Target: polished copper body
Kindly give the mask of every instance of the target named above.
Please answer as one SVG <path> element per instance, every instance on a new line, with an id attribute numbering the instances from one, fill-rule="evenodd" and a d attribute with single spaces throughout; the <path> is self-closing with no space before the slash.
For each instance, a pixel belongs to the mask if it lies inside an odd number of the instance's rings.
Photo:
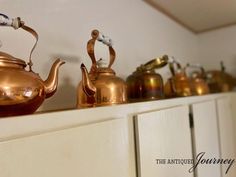
<path id="1" fill-rule="evenodd" d="M 159 58 L 154 59 L 143 65 L 139 66 L 133 74 L 127 77 L 126 81 L 127 85 L 127 89 L 128 99 L 130 102 L 143 101 L 150 100 L 163 99 L 164 97 L 164 87 L 163 80 L 160 74 L 156 73 L 154 69 L 160 68 L 164 66 L 168 63 L 168 56 L 164 56 Z"/>
<path id="2" fill-rule="evenodd" d="M 226 72 L 225 71 L 225 67 L 223 66 L 223 62 L 221 62 L 221 70 L 217 70 L 207 71 L 205 75 L 207 82 L 209 86 L 211 94 L 212 93 L 225 92 L 232 91 L 236 85 L 236 79 L 232 76 Z"/>
<path id="3" fill-rule="evenodd" d="M 16 115 L 29 114 L 35 112 L 40 105 L 41 105 L 45 98 L 52 96 L 55 92 L 57 87 L 58 77 L 58 67 L 64 63 L 58 59 L 55 62 L 52 67 L 49 75 L 45 82 L 43 81 L 38 74 L 32 71 L 32 63 L 30 59 L 29 66 L 30 70 L 28 71 L 25 69 L 27 65 L 25 61 L 21 60 L 3 52 L 0 52 L 0 117 L 7 116 L 12 116 Z M 29 29 L 32 34 L 37 37 L 37 33 L 28 27 L 25 27 L 25 29 Z"/>
<path id="4" fill-rule="evenodd" d="M 196 71 L 192 73 L 190 79 L 191 83 L 192 93 L 194 95 L 204 95 L 209 93 L 210 91 L 209 87 L 205 79 L 204 74 L 205 73 L 204 68 L 199 65 L 193 65 L 187 64 L 186 68 L 190 68 L 190 67 L 199 69 L 201 71 Z"/>
<path id="5" fill-rule="evenodd" d="M 109 45 L 110 58 L 110 62 L 108 66 L 101 66 L 101 60 L 97 62 L 96 58 L 95 60 L 94 49 L 95 41 L 98 40 L 99 32 L 98 30 L 92 30 L 92 38 L 87 45 L 87 49 L 88 53 L 91 58 L 92 62 L 92 66 L 89 73 L 84 65 L 85 64 L 81 64 L 82 80 L 79 84 L 77 94 L 77 107 L 82 108 L 98 106 L 102 106 L 115 104 L 119 104 L 127 102 L 127 92 L 126 83 L 120 78 L 116 76 L 114 70 L 110 69 L 115 59 L 115 52 L 111 45 Z"/>
<path id="6" fill-rule="evenodd" d="M 165 96 L 168 98 L 177 97 L 184 97 L 193 95 L 191 87 L 191 81 L 187 76 L 184 68 L 182 68 L 180 64 L 176 62 L 170 62 L 169 65 L 170 70 L 172 74 L 172 76 L 173 77 L 169 78 L 164 87 Z M 178 65 L 177 66 L 177 72 L 174 68 L 174 64 Z"/>

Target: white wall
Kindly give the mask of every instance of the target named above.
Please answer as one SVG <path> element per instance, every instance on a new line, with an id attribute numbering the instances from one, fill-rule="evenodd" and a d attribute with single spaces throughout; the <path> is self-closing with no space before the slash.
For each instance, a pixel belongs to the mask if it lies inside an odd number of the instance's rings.
<path id="1" fill-rule="evenodd" d="M 215 69 L 220 68 L 220 64 L 219 64 L 221 60 L 224 61 L 225 67 L 226 67 L 226 71 L 232 73 L 235 77 L 236 75 L 236 25 L 233 26 L 205 33 L 199 35 L 199 50 L 200 62 L 204 64 L 204 67 L 205 65 L 207 69 Z"/>
<path id="2" fill-rule="evenodd" d="M 139 65 L 155 57 L 165 54 L 173 55 L 180 59 L 184 63 L 198 60 L 198 37 L 177 24 L 167 17 L 157 11 L 141 0 L 101 0 L 97 1 L 91 0 L 52 0 L 48 1 L 44 0 L 39 1 L 23 0 L 16 0 L 12 1 L 4 0 L 0 0 L 1 8 L 1 12 L 13 17 L 19 16 L 30 26 L 37 30 L 40 36 L 39 42 L 33 57 L 34 66 L 33 69 L 37 72 L 45 79 L 52 63 L 55 57 L 62 57 L 67 63 L 60 69 L 60 83 L 59 88 L 55 96 L 45 102 L 40 110 L 49 110 L 75 107 L 76 101 L 76 87 L 81 78 L 80 63 L 84 62 L 88 68 L 91 63 L 86 50 L 86 44 L 90 36 L 91 29 L 97 28 L 114 40 L 114 47 L 117 53 L 117 59 L 113 67 L 119 76 L 125 78 Z M 15 31 L 8 28 L 0 28 L 0 38 L 3 43 L 2 51 L 6 51 L 18 57 L 27 59 L 29 52 L 34 40 L 30 35 L 21 30 Z M 98 57 L 107 57 L 107 49 L 98 45 Z M 168 68 L 164 68 L 161 72 L 167 77 Z"/>

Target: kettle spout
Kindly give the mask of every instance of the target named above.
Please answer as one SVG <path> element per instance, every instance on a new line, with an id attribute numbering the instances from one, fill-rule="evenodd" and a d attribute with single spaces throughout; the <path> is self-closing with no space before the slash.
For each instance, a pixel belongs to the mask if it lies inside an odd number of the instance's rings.
<path id="1" fill-rule="evenodd" d="M 92 82 L 91 81 L 89 77 L 88 71 L 87 70 L 84 64 L 82 62 L 81 66 L 82 76 L 82 86 L 83 90 L 88 97 L 92 97 L 94 96 L 96 92 L 96 88 Z"/>
<path id="2" fill-rule="evenodd" d="M 48 77 L 46 81 L 44 81 L 44 85 L 46 94 L 46 98 L 49 98 L 50 97 L 56 92 L 58 84 L 58 77 L 59 67 L 65 63 L 66 62 L 59 60 L 61 59 L 57 59 L 52 66 Z"/>

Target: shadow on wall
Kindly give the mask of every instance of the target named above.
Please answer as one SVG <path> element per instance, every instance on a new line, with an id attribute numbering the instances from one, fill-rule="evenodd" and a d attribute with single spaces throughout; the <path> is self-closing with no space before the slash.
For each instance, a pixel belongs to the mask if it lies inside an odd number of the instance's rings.
<path id="1" fill-rule="evenodd" d="M 57 92 L 50 98 L 46 99 L 41 108 L 41 110 L 46 111 L 51 110 L 70 109 L 72 109 L 76 107 L 76 92 L 77 88 L 73 85 L 71 80 L 69 77 L 65 77 L 62 82 L 59 86 Z"/>
<path id="2" fill-rule="evenodd" d="M 66 62 L 66 64 L 62 66 L 59 70 L 59 78 L 63 78 L 64 79 L 60 79 L 58 87 L 56 92 L 52 97 L 45 100 L 43 104 L 40 108 L 40 111 L 49 111 L 54 110 L 69 109 L 73 109 L 76 107 L 77 91 L 77 86 L 73 85 L 73 80 L 71 79 L 75 79 L 70 75 L 72 74 L 73 76 L 73 73 L 66 73 L 66 69 L 68 69 L 68 65 L 80 66 L 79 65 L 80 62 L 81 64 L 81 57 L 75 56 L 68 56 L 70 57 L 63 55 L 53 55 L 50 57 L 54 62 L 55 58 L 60 58 Z M 63 69 L 64 67 L 64 71 L 63 73 Z M 62 70 L 61 72 L 60 70 L 61 68 Z"/>

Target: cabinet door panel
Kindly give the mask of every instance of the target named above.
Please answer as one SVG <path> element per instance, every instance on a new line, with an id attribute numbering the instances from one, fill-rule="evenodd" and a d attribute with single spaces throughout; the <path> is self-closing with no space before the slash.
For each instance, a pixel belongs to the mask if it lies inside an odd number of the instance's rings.
<path id="1" fill-rule="evenodd" d="M 136 120 L 136 141 L 138 152 L 137 151 L 139 177 L 158 177 L 156 176 L 165 177 L 192 177 L 193 173 L 188 172 L 192 165 L 170 164 L 165 164 L 161 165 L 156 163 L 156 159 L 192 159 L 191 137 L 190 130 L 188 112 L 189 114 L 189 110 L 187 106 L 182 106 L 164 110 L 146 113 L 137 115 Z"/>
<path id="2" fill-rule="evenodd" d="M 219 123 L 219 127 L 221 147 L 221 154 L 222 158 L 226 159 L 230 159 L 235 158 L 235 138 L 234 122 L 232 114 L 231 103 L 229 98 L 227 97 L 216 100 L 218 101 L 217 102 L 218 115 Z M 235 171 L 236 165 L 235 163 L 229 172 L 229 174 L 225 175 L 225 172 L 228 167 L 228 165 L 223 165 L 222 172 L 222 176 L 233 177 L 235 177 L 236 175 Z"/>
<path id="3" fill-rule="evenodd" d="M 215 158 L 219 159 L 220 157 L 219 140 L 218 125 L 217 118 L 216 106 L 215 101 L 210 101 L 201 103 L 193 104 L 192 106 L 192 110 L 194 121 L 193 135 L 195 147 L 195 156 L 200 153 L 203 152 L 205 153 L 204 158 L 210 159 Z M 197 170 L 198 177 L 212 176 L 216 177 L 220 177 L 221 175 L 221 168 L 220 164 L 218 165 L 209 165 L 203 164 L 205 165 L 198 165 Z"/>
<path id="4" fill-rule="evenodd" d="M 3 177 L 80 177 L 121 177 L 135 177 L 134 147 L 132 131 L 130 131 L 130 127 L 133 127 L 130 120 L 124 119 L 117 119 L 115 120 L 109 121 L 83 126 L 36 136 L 28 137 L 0 143 L 0 176 Z"/>

